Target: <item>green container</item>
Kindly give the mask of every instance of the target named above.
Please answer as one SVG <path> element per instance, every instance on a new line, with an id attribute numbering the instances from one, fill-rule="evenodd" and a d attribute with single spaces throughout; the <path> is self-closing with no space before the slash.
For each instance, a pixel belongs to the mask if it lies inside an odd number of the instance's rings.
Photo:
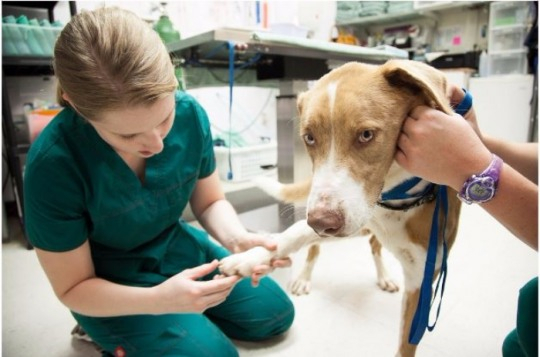
<path id="1" fill-rule="evenodd" d="M 39 41 L 34 30 L 30 25 L 28 18 L 24 15 L 22 15 L 17 18 L 17 24 L 23 25 L 19 27 L 23 34 L 23 37 L 27 44 L 30 50 L 30 54 L 34 55 L 43 56 L 45 55 L 45 51 L 43 50 L 42 46 Z"/>
<path id="2" fill-rule="evenodd" d="M 5 31 L 11 39 L 12 44 L 16 49 L 16 53 L 19 55 L 30 55 L 31 51 L 26 41 L 25 36 L 22 29 L 17 25 L 17 21 L 15 17 L 10 15 L 3 18 L 3 22 L 7 24 L 6 26 L 3 26 L 3 31 Z"/>
<path id="3" fill-rule="evenodd" d="M 166 44 L 180 40 L 180 34 L 174 27 L 172 23 L 167 15 L 161 15 L 160 18 L 155 25 L 154 29 L 159 35 L 163 42 Z"/>
<path id="4" fill-rule="evenodd" d="M 57 34 L 56 33 L 58 30 L 55 29 L 47 19 L 43 19 L 41 20 L 40 21 L 40 25 L 43 29 L 44 34 L 48 43 L 48 47 L 52 48 L 51 49 L 51 55 L 55 54 L 54 53 L 54 49 L 56 41 Z"/>
<path id="5" fill-rule="evenodd" d="M 42 28 L 39 23 L 38 19 L 29 19 L 29 24 L 34 27 L 31 30 L 36 40 L 42 49 L 43 55 L 48 56 L 53 56 L 53 48 L 46 34 L 47 30 Z"/>
<path id="6" fill-rule="evenodd" d="M 165 14 L 162 14 L 159 19 L 154 26 L 154 30 L 157 32 L 164 43 L 167 44 L 181 40 L 180 34 L 174 27 L 169 17 Z M 180 64 L 175 64 L 175 75 L 178 81 L 178 89 L 185 90 L 185 82 L 182 68 Z"/>

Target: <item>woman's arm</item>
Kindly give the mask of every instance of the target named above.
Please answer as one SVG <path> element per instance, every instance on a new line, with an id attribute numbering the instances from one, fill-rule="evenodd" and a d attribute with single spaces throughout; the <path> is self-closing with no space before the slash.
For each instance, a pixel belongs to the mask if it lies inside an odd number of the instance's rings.
<path id="1" fill-rule="evenodd" d="M 207 275 L 216 269 L 218 265 L 217 261 L 184 271 L 161 284 L 150 288 L 126 286 L 118 284 L 96 277 L 91 257 L 89 244 L 87 240 L 82 246 L 67 252 L 50 252 L 36 248 L 36 253 L 58 299 L 72 311 L 88 316 L 105 317 L 138 314 L 155 314 L 189 312 L 201 312 L 224 301 L 239 278 L 230 277 L 204 282 L 195 281 L 200 277 Z"/>
<path id="2" fill-rule="evenodd" d="M 260 235 L 251 233 L 247 231 L 241 222 L 235 210 L 229 201 L 227 201 L 221 187 L 217 170 L 214 173 L 203 179 L 199 180 L 190 200 L 191 207 L 194 214 L 206 231 L 232 252 L 240 252 L 257 245 L 262 245 L 270 249 L 275 249 L 275 243 L 266 239 Z"/>
<path id="3" fill-rule="evenodd" d="M 191 207 L 194 214 L 205 230 L 213 237 L 233 253 L 241 252 L 256 246 L 262 246 L 272 251 L 277 249 L 277 242 L 262 235 L 249 232 L 245 229 L 231 203 L 227 201 L 222 191 L 217 170 L 208 177 L 199 180 L 190 200 Z M 290 266 L 291 262 L 288 258 L 273 261 L 272 266 L 262 265 L 258 266 L 253 269 L 252 280 L 252 285 L 257 286 L 259 281 L 262 276 L 269 273 L 273 268 Z"/>
<path id="4" fill-rule="evenodd" d="M 460 115 L 448 115 L 442 112 L 426 107 L 418 107 L 412 111 L 405 120 L 398 143 L 396 159 L 399 164 L 411 173 L 436 183 L 447 185 L 459 192 L 463 184 L 471 175 L 480 173 L 487 168 L 491 160 L 491 153 L 471 126 Z M 501 170 L 498 189 L 494 198 L 481 206 L 520 239 L 534 249 L 538 250 L 538 186 L 506 163 Z"/>
<path id="5" fill-rule="evenodd" d="M 471 126 L 488 150 L 500 157 L 507 163 L 532 182 L 538 184 L 538 143 L 519 143 L 506 141 L 501 139 L 485 135 L 481 131 L 476 116 L 474 108 L 471 108 L 463 117 Z M 455 85 L 451 85 L 449 92 L 449 98 L 453 107 L 457 106 L 464 98 L 465 94 L 462 89 Z"/>
<path id="6" fill-rule="evenodd" d="M 499 156 L 507 163 L 532 182 L 538 185 L 538 143 L 519 143 L 506 141 L 485 135 L 483 135 L 483 141 L 489 150 Z"/>
<path id="7" fill-rule="evenodd" d="M 230 203 L 226 199 L 221 187 L 217 170 L 212 174 L 205 178 L 198 180 L 194 191 L 190 199 L 191 208 L 196 218 L 206 231 L 228 249 L 233 252 L 239 251 L 239 245 L 243 237 L 248 233 L 240 221 L 236 212 Z"/>
<path id="8" fill-rule="evenodd" d="M 504 164 L 500 174 L 498 187 L 495 197 L 491 200 L 482 204 L 482 207 L 494 217 L 516 236 L 533 249 L 538 250 L 538 186 L 526 178 L 522 175 L 510 165 Z"/>

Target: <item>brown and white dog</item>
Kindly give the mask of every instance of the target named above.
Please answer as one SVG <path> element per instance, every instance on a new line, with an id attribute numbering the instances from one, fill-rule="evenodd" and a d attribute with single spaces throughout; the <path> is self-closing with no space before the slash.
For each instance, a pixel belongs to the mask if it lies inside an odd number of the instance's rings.
<path id="1" fill-rule="evenodd" d="M 413 176 L 394 162 L 396 146 L 403 122 L 409 112 L 416 106 L 425 105 L 448 113 L 452 112 L 449 102 L 446 78 L 442 73 L 422 63 L 403 60 L 391 60 L 380 66 L 352 62 L 335 69 L 324 76 L 309 90 L 298 97 L 300 132 L 313 165 L 313 175 L 309 182 L 285 185 L 276 182 L 264 184 L 264 189 L 273 196 L 288 202 L 298 202 L 307 197 L 307 219 L 299 221 L 274 237 L 278 244 L 277 251 L 271 252 L 260 246 L 221 260 L 220 269 L 224 274 L 249 276 L 254 266 L 267 263 L 278 257 L 285 257 L 307 245 L 311 245 L 305 279 L 295 289 L 302 290 L 309 279 L 311 264 L 318 253 L 318 244 L 328 238 L 356 236 L 369 230 L 372 234 L 371 243 L 377 269 L 379 286 L 385 290 L 396 291 L 397 287 L 387 276 L 380 256 L 381 244 L 395 256 L 402 266 L 404 277 L 404 288 L 400 340 L 397 356 L 414 356 L 417 346 L 408 343 L 409 331 L 419 298 L 419 290 L 423 277 L 432 220 L 435 204 L 433 200 L 420 205 L 414 205 L 413 199 L 388 204 L 412 206 L 405 210 L 392 210 L 378 205 L 382 193 Z M 460 203 L 455 194 L 450 193 L 445 236 L 449 249 L 453 244 L 457 231 Z M 441 264 L 442 239 L 440 233 L 435 275 L 438 275 Z M 430 183 L 420 182 L 424 186 Z"/>

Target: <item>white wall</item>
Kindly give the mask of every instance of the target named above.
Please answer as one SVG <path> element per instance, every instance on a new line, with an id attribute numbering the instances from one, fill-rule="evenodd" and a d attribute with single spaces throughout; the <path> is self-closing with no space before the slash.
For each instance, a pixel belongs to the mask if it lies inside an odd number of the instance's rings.
<path id="1" fill-rule="evenodd" d="M 166 6 L 168 14 L 176 28 L 181 32 L 182 39 L 220 27 L 262 28 L 262 23 L 257 23 L 256 8 L 257 1 L 230 1 L 226 0 L 216 1 L 190 1 L 169 1 Z M 336 1 L 266 1 L 268 12 L 268 25 L 283 23 L 291 23 L 310 29 L 314 38 L 321 39 L 328 39 L 333 26 L 336 10 Z M 91 10 L 103 6 L 116 6 L 131 10 L 146 20 L 157 20 L 159 16 L 159 2 L 155 1 L 76 1 L 78 11 L 86 9 Z M 60 1 L 55 8 L 55 17 L 64 22 L 69 22 L 69 7 L 67 1 Z M 261 12 L 265 1 L 259 1 Z"/>

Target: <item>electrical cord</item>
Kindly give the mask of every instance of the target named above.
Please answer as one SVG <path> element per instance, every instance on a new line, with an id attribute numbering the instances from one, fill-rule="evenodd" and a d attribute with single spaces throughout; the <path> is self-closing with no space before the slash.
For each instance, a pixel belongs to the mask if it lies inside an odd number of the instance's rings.
<path id="1" fill-rule="evenodd" d="M 262 55 L 258 52 L 244 63 L 236 67 L 234 62 L 235 56 L 235 43 L 232 41 L 228 41 L 221 44 L 210 50 L 202 59 L 209 59 L 214 56 L 220 51 L 224 49 L 228 50 L 228 82 L 221 79 L 209 69 L 209 73 L 218 81 L 224 83 L 228 83 L 229 87 L 229 127 L 228 134 L 229 138 L 228 157 L 229 171 L 227 174 L 228 181 L 233 179 L 231 143 L 232 133 L 232 114 L 233 92 L 234 82 L 248 71 L 243 71 L 235 76 L 235 70 L 239 70 L 247 68 L 257 63 L 261 59 Z M 192 59 L 187 61 L 187 64 L 209 68 L 198 60 Z M 249 126 L 253 125 L 252 122 Z"/>
<path id="2" fill-rule="evenodd" d="M 267 107 L 273 95 L 272 91 L 271 93 L 270 91 L 264 103 L 258 113 L 255 115 L 253 120 L 249 122 L 248 123 L 244 128 L 234 131 L 232 132 L 237 134 L 241 134 L 250 129 L 258 120 L 264 111 Z M 217 130 L 222 133 L 227 133 L 230 131 L 225 129 L 224 129 L 212 123 L 211 122 L 211 126 Z"/>
<path id="3" fill-rule="evenodd" d="M 6 162 L 6 168 L 7 168 L 5 177 L 3 177 L 2 189 L 2 193 L 4 193 L 6 187 L 9 181 L 11 174 L 9 167 L 9 165 L 7 165 L 7 156 L 3 151 L 2 156 L 3 162 Z"/>

